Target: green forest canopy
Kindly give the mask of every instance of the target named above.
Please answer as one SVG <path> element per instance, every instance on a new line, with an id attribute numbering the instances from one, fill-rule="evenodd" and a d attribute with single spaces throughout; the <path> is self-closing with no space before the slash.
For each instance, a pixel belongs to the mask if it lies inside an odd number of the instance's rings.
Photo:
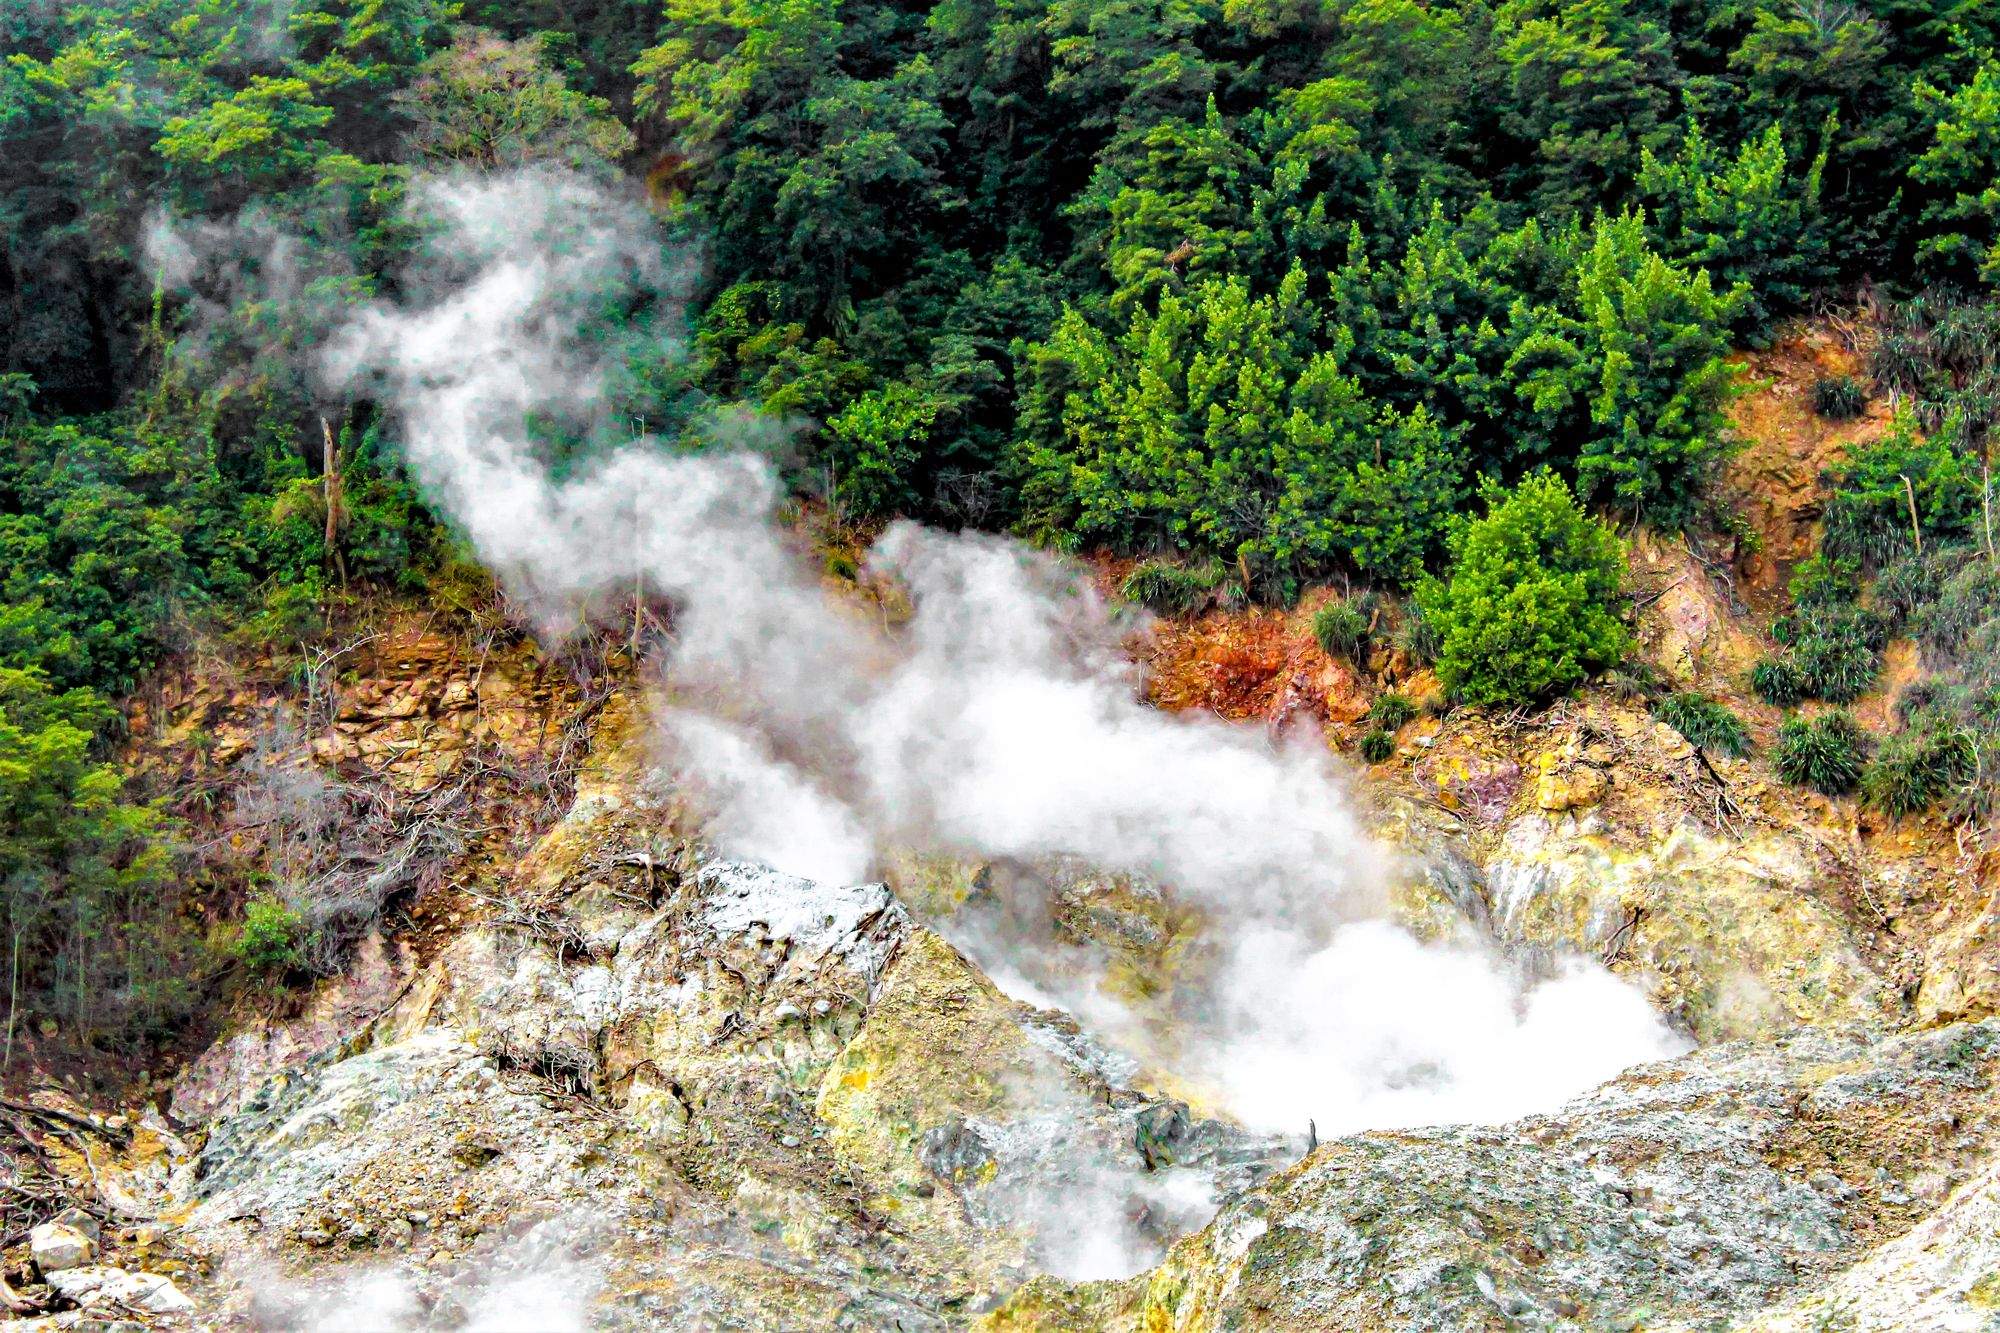
<path id="1" fill-rule="evenodd" d="M 1734 382 L 1723 355 L 1863 286 L 1990 313 L 2000 275 L 2000 7 L 1980 0 L 935 0 L 599 0 L 26 0 L 0 18 L 0 673 L 0 731 L 63 792 L 76 837 L 11 832 L 0 920 L 16 945 L 129 927 L 134 884 L 160 873 L 132 842 L 143 830 L 76 764 L 114 696 L 219 609 L 275 641 L 311 633 L 330 581 L 420 587 L 451 546 L 403 475 L 390 421 L 316 396 L 298 353 L 348 305 L 396 287 L 416 243 L 398 206 L 416 173 L 555 164 L 648 192 L 666 233 L 704 256 L 692 306 L 632 377 L 624 414 L 663 434 L 717 403 L 802 421 L 789 479 L 849 514 L 1013 530 L 1045 543 L 1224 562 L 1267 600 L 1337 573 L 1404 588 L 1444 575 L 1477 497 L 1547 470 L 1585 504 L 1671 526 L 1697 517 Z M 1942 317 L 1912 322 L 1929 350 L 1894 387 L 1967 455 L 2000 411 L 2000 379 L 1951 359 Z M 30 988 L 119 990 L 145 1006 L 149 980 L 114 960 L 106 973 L 40 971 Z M 342 523 L 324 521 L 321 418 L 331 418 L 346 480 Z M 198 255 L 149 245 L 165 221 L 231 238 Z M 56 913 L 46 887 L 58 877 L 103 911 Z"/>

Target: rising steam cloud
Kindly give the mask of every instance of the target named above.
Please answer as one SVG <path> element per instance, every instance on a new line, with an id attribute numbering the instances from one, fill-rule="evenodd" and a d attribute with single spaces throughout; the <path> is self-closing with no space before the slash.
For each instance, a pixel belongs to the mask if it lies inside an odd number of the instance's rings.
<path id="1" fill-rule="evenodd" d="M 1248 1123 L 1297 1131 L 1311 1115 L 1327 1130 L 1505 1116 L 1555 1102 L 1674 1044 L 1639 995 L 1599 968 L 1579 966 L 1526 991 L 1486 953 L 1424 945 L 1373 917 L 1391 865 L 1358 826 L 1324 750 L 1142 706 L 1107 612 L 1069 568 L 1005 540 L 894 525 L 869 554 L 868 576 L 906 590 L 911 612 L 897 631 L 821 588 L 775 519 L 781 487 L 757 452 L 714 447 L 691 454 L 650 439 L 599 450 L 558 473 L 542 455 L 529 423 L 554 417 L 588 427 L 619 371 L 616 349 L 582 332 L 609 295 L 670 302 L 679 278 L 643 209 L 573 175 L 526 172 L 421 182 L 414 202 L 433 239 L 407 300 L 368 305 L 331 339 L 321 364 L 329 390 L 371 396 L 397 412 L 414 471 L 510 590 L 558 630 L 637 584 L 677 606 L 663 726 L 678 763 L 699 781 L 715 814 L 711 833 L 729 852 L 824 881 L 865 878 L 888 845 L 928 845 L 986 858 L 1067 855 L 1167 883 L 1203 907 L 1225 941 L 1222 974 L 1186 1056 Z"/>

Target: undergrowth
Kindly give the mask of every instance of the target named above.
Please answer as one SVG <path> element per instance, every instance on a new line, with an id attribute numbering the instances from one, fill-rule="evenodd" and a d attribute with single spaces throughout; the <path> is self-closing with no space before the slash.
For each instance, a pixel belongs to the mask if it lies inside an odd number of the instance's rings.
<path id="1" fill-rule="evenodd" d="M 1742 720 L 1724 704 L 1697 694 L 1681 692 L 1660 700 L 1653 708 L 1654 716 L 1672 727 L 1691 743 L 1705 750 L 1717 751 L 1735 757 L 1741 757 L 1749 751 L 1749 736 Z"/>

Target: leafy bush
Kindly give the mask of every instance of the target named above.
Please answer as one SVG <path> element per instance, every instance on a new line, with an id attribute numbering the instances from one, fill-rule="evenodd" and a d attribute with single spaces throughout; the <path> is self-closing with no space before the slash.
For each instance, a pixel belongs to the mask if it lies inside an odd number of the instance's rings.
<path id="1" fill-rule="evenodd" d="M 1512 493 L 1489 488 L 1487 516 L 1464 524 L 1452 538 L 1454 560 L 1448 581 L 1426 580 L 1416 596 L 1425 618 L 1436 626 L 1440 642 L 1437 669 L 1442 682 L 1469 703 L 1506 705 L 1544 699 L 1567 690 L 1624 655 L 1629 637 L 1611 607 L 1625 571 L 1624 549 L 1609 526 L 1585 513 L 1563 480 L 1544 471 L 1527 477 Z"/>
<path id="2" fill-rule="evenodd" d="M 1213 561 L 1198 567 L 1188 567 L 1161 560 L 1149 560 L 1137 565 L 1122 583 L 1120 591 L 1123 597 L 1162 616 L 1189 616 L 1209 603 L 1224 576 L 1223 565 Z"/>
<path id="3" fill-rule="evenodd" d="M 898 381 L 857 397 L 826 423 L 826 456 L 836 475 L 835 496 L 843 508 L 856 517 L 887 517 L 910 510 L 919 498 L 911 482 L 941 405 L 912 385 Z"/>
<path id="4" fill-rule="evenodd" d="M 1416 705 L 1404 694 L 1389 692 L 1378 697 L 1371 708 L 1368 717 L 1379 729 L 1393 733 L 1409 722 L 1417 713 Z"/>
<path id="5" fill-rule="evenodd" d="M 1833 797 L 1853 791 L 1861 777 L 1866 758 L 1866 737 L 1851 715 L 1843 711 L 1831 711 L 1813 719 L 1791 718 L 1782 723 L 1771 757 L 1779 778 L 1791 785 L 1808 787 Z"/>
<path id="6" fill-rule="evenodd" d="M 1740 757 L 1749 751 L 1749 737 L 1741 719 L 1725 705 L 1697 694 L 1683 692 L 1672 695 L 1660 701 L 1653 709 L 1654 716 L 1679 732 L 1690 742 L 1698 747 Z"/>
<path id="7" fill-rule="evenodd" d="M 1395 749 L 1394 735 L 1386 730 L 1376 729 L 1370 731 L 1363 736 L 1360 743 L 1360 753 L 1365 761 L 1372 764 L 1381 763 L 1393 756 Z"/>
<path id="8" fill-rule="evenodd" d="M 154 807 L 127 803 L 121 774 L 94 759 L 93 741 L 114 712 L 106 702 L 85 688 L 54 692 L 41 672 L 0 667 L 0 938 L 9 941 L 9 1003 L 23 1014 L 46 1014 L 80 1036 L 102 1033 L 116 1042 L 176 1018 L 185 995 L 190 942 L 172 901 L 167 844 L 172 827 Z"/>
<path id="9" fill-rule="evenodd" d="M 1858 417 L 1865 411 L 1868 399 L 1866 387 L 1855 377 L 1844 375 L 1817 378 L 1814 382 L 1811 391 L 1812 406 L 1815 413 L 1830 420 L 1843 421 Z"/>
<path id="10" fill-rule="evenodd" d="M 1824 555 L 1816 554 L 1798 563 L 1788 584 L 1788 590 L 1795 604 L 1801 606 L 1826 606 L 1851 604 L 1859 597 L 1861 590 L 1861 576 L 1857 561 L 1850 559 L 1830 559 Z"/>
<path id="11" fill-rule="evenodd" d="M 1368 618 L 1354 606 L 1345 602 L 1328 604 L 1315 614 L 1312 624 L 1315 639 L 1329 657 L 1346 657 L 1357 662 L 1363 658 L 1369 643 L 1371 632 Z"/>
<path id="12" fill-rule="evenodd" d="M 1971 781 L 1978 767 L 1971 737 L 1954 725 L 1947 716 L 1928 711 L 1901 732 L 1889 736 L 1862 776 L 1863 799 L 1896 819 L 1923 812 L 1942 801 L 1957 788 Z"/>
<path id="13" fill-rule="evenodd" d="M 247 905 L 240 933 L 230 946 L 231 954 L 253 970 L 272 972 L 293 967 L 301 961 L 301 943 L 304 932 L 304 922 L 299 912 L 274 895 L 263 894 L 251 899 Z"/>

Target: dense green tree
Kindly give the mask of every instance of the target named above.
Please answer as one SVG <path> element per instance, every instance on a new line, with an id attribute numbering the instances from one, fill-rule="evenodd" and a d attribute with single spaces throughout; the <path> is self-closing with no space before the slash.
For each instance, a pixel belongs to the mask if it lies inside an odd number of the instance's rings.
<path id="1" fill-rule="evenodd" d="M 1832 240 L 1819 206 L 1826 157 L 1824 149 L 1800 171 L 1793 170 L 1781 128 L 1775 124 L 1728 156 L 1693 123 L 1672 159 L 1645 152 L 1635 188 L 1664 254 L 1685 265 L 1699 267 L 1723 285 L 1741 288 L 1735 324 L 1753 336 L 1766 335 L 1778 317 L 1804 309 L 1813 291 L 1834 276 L 1829 259 Z"/>
<path id="2" fill-rule="evenodd" d="M 396 93 L 394 102 L 411 121 L 406 138 L 414 157 L 425 163 L 493 168 L 542 161 L 593 169 L 614 162 L 634 147 L 632 132 L 609 114 L 609 102 L 571 90 L 560 72 L 548 66 L 540 39 L 509 41 L 478 29 L 459 29 L 450 47 L 431 56 L 410 84 Z"/>
<path id="3" fill-rule="evenodd" d="M 1716 292 L 1707 272 L 1683 270 L 1651 250 L 1637 213 L 1613 219 L 1600 218 L 1588 235 L 1570 246 L 1576 257 L 1560 302 L 1539 308 L 1508 365 L 1518 394 L 1542 413 L 1585 404 L 1589 420 L 1576 459 L 1577 488 L 1586 498 L 1602 494 L 1620 507 L 1674 521 L 1686 515 L 1703 468 L 1721 453 L 1722 409 L 1732 389 L 1725 327 L 1743 291 Z"/>
<path id="4" fill-rule="evenodd" d="M 1973 275 L 1991 287 L 2000 288 L 2000 62 L 1988 56 L 1962 86 L 1949 90 L 1921 83 L 1916 92 L 1932 124 L 1929 143 L 1910 167 L 1910 176 L 1938 196 L 1923 215 L 1934 231 L 1919 243 L 1921 254 L 1947 276 Z"/>
<path id="5" fill-rule="evenodd" d="M 1109 340 L 1074 310 L 1062 318 L 1051 340 L 1030 349 L 1024 420 L 1035 432 L 1022 446 L 1030 522 L 1052 535 L 1070 534 L 1140 549 L 1161 545 L 1213 551 L 1244 566 L 1254 582 L 1279 595 L 1346 555 L 1369 571 L 1407 579 L 1438 540 L 1442 520 L 1455 498 L 1460 466 L 1437 422 L 1420 408 L 1405 412 L 1373 402 L 1340 369 L 1336 353 L 1317 349 L 1318 319 L 1307 300 L 1305 275 L 1295 270 L 1271 297 L 1255 297 L 1241 280 L 1208 284 L 1184 298 L 1168 292 L 1151 311 L 1141 309 L 1120 339 Z"/>
<path id="6" fill-rule="evenodd" d="M 191 988 L 182 968 L 188 945 L 171 915 L 162 912 L 160 890 L 169 873 L 163 823 L 156 811 L 123 800 L 123 781 L 114 769 L 92 759 L 92 741 L 111 710 L 89 690 L 53 691 L 39 672 L 0 666 L 0 945 L 8 975 L 7 1032 L 33 1014 L 66 1022 L 79 1037 L 132 1035 L 173 1016 Z"/>
<path id="7" fill-rule="evenodd" d="M 1438 635 L 1437 671 L 1441 682 L 1469 703 L 1499 705 L 1526 703 L 1560 694 L 1623 657 L 1629 638 L 1612 605 L 1626 568 L 1623 547 L 1609 527 L 1585 512 L 1560 477 L 1538 472 L 1510 492 L 1488 491 L 1486 516 L 1464 523 L 1451 539 L 1452 565 L 1446 578 L 1424 581 L 1417 594 L 1423 617 Z"/>
<path id="8" fill-rule="evenodd" d="M 1533 182 L 1527 192 L 1543 212 L 1558 215 L 1585 210 L 1617 194 L 1636 174 L 1644 150 L 1663 143 L 1674 108 L 1677 82 L 1668 33 L 1622 0 L 1504 0 L 1495 13 L 1499 60 L 1509 84 L 1503 126 L 1532 150 L 1522 161 L 1534 163 Z"/>
<path id="9" fill-rule="evenodd" d="M 1472 697 L 1508 701 L 1558 692 L 1616 653 L 1614 546 L 1579 504 L 1667 526 L 1709 511 L 1702 480 L 1726 446 L 1730 341 L 1773 338 L 1790 317 L 1857 296 L 1886 310 L 1865 374 L 1820 395 L 1849 419 L 1888 397 L 1898 424 L 1829 474 L 1825 567 L 1867 576 L 1907 554 L 1871 593 L 1962 676 L 1948 713 L 1982 756 L 1995 752 L 1989 579 L 1940 555 L 1989 543 L 1986 455 L 2000 416 L 1999 6 L 1955 0 L 1003 0 L 80 0 L 0 6 L 0 670 L 14 672 L 22 735 L 116 725 L 90 698 L 126 691 L 203 625 L 284 644 L 315 633 L 346 589 L 415 588 L 450 552 L 403 469 L 392 425 L 368 403 L 327 403 L 309 354 L 357 302 L 406 289 L 423 228 L 404 208 L 412 183 L 435 172 L 575 169 L 646 199 L 697 275 L 687 299 L 606 307 L 592 329 L 627 350 L 603 416 L 708 447 L 698 422 L 725 419 L 771 432 L 787 483 L 856 517 L 912 516 L 1136 553 L 1178 607 L 1243 595 L 1280 601 L 1328 575 L 1408 585 L 1455 559 L 1404 632 Z M 1884 631 L 1845 576 L 1806 581 L 1758 678 L 1772 698 L 1851 695 L 1875 679 Z M 23 933 L 39 1005 L 87 975 L 118 986 L 117 938 L 39 914 Z M 88 890 L 78 922 L 118 920 L 119 890 Z M 584 423 L 548 427 L 553 452 L 583 447 Z M 1978 782 L 1953 786 L 1953 810 L 1983 808 Z M 1458 527 L 1478 489 L 1495 496 L 1486 518 Z M 32 781 L 76 788 L 58 764 Z"/>

